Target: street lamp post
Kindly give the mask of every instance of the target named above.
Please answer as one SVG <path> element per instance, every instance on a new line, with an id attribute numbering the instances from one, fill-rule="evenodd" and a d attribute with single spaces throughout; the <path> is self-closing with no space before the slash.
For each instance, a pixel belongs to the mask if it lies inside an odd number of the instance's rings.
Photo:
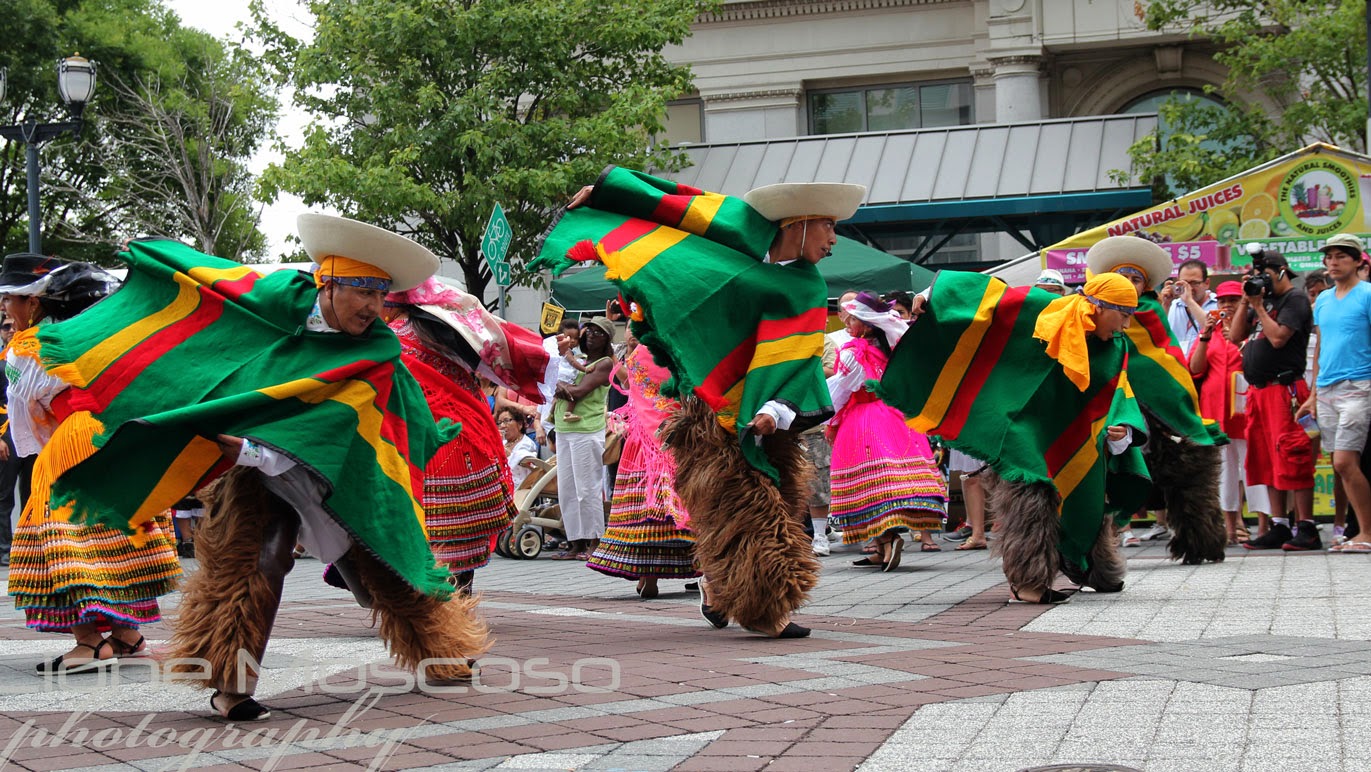
<path id="1" fill-rule="evenodd" d="M 39 146 L 66 133 L 79 134 L 83 125 L 82 116 L 85 105 L 93 96 L 96 80 L 96 63 L 78 56 L 72 56 L 58 61 L 58 83 L 60 96 L 68 108 L 70 120 L 56 123 L 38 123 L 31 115 L 21 124 L 0 127 L 0 137 L 26 144 L 26 162 L 29 221 L 29 252 L 41 255 L 41 216 L 39 204 Z M 6 70 L 0 68 L 0 102 L 5 97 Z"/>

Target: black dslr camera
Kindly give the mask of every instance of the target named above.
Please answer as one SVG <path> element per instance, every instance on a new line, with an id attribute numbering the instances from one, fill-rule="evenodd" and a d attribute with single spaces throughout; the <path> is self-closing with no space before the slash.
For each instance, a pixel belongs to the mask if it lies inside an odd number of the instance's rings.
<path id="1" fill-rule="evenodd" d="M 1262 245 L 1256 243 L 1246 244 L 1246 249 L 1252 260 L 1252 273 L 1244 280 L 1243 287 L 1244 293 L 1249 297 L 1264 297 L 1272 291 L 1273 282 L 1269 274 L 1265 273 L 1266 264 L 1264 258 L 1264 251 Z"/>

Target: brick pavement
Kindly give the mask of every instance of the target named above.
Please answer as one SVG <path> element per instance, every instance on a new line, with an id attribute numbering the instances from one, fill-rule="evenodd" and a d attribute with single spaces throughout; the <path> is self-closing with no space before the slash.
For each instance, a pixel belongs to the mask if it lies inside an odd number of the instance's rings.
<path id="1" fill-rule="evenodd" d="M 124 666 L 113 676 L 72 677 L 56 687 L 32 674 L 33 663 L 64 650 L 61 638 L 29 632 L 7 600 L 0 610 L 0 753 L 17 768 L 38 770 L 382 768 L 386 769 L 871 770 L 1008 770 L 1052 762 L 1106 761 L 1150 770 L 1193 769 L 1198 757 L 1217 769 L 1371 769 L 1371 681 L 1370 574 L 1359 556 L 1231 553 L 1226 564 L 1186 568 L 1163 560 L 1159 545 L 1130 554 L 1129 588 L 1119 595 L 1082 595 L 1061 608 L 1008 605 L 998 566 L 983 553 L 912 554 L 898 573 L 876 575 L 850 566 L 851 551 L 825 558 L 822 582 L 799 621 L 815 628 L 811 639 L 773 642 L 732 628 L 716 632 L 697 619 L 696 596 L 666 582 L 660 599 L 641 601 L 630 585 L 564 562 L 498 560 L 478 575 L 484 612 L 498 640 L 476 683 L 447 694 L 422 693 L 388 662 L 363 610 L 318 580 L 319 564 L 305 560 L 290 578 L 258 695 L 276 712 L 271 722 L 238 728 L 207 717 L 205 693 L 154 679 L 149 667 Z M 168 635 L 165 622 L 144 631 L 153 642 Z M 1315 747 L 1319 755 L 1291 759 L 1289 748 Z M 1312 742 L 1291 746 L 1288 728 Z"/>

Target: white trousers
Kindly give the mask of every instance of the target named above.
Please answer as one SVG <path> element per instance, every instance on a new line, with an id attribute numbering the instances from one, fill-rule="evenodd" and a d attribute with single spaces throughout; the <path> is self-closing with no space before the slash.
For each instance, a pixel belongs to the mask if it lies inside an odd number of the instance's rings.
<path id="1" fill-rule="evenodd" d="M 605 530 L 604 497 L 604 466 L 602 461 L 606 434 L 602 430 L 594 433 L 558 432 L 556 436 L 558 498 L 567 540 L 599 539 Z"/>
<path id="2" fill-rule="evenodd" d="M 1246 441 L 1242 439 L 1232 439 L 1229 444 L 1221 447 L 1220 502 L 1221 509 L 1226 512 L 1241 511 L 1242 498 L 1245 491 L 1249 514 L 1263 513 L 1270 514 L 1270 504 L 1268 488 L 1263 485 L 1248 486 L 1244 481 L 1244 468 L 1246 453 Z"/>

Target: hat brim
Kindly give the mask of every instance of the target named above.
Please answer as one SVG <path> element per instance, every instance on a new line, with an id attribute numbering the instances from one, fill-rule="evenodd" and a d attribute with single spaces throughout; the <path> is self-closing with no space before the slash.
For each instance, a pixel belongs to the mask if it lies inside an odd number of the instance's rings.
<path id="1" fill-rule="evenodd" d="M 426 248 L 414 241 L 391 231 L 344 217 L 314 213 L 303 213 L 297 217 L 297 232 L 307 254 L 317 263 L 330 255 L 344 257 L 374 266 L 389 275 L 391 280 L 391 291 L 400 292 L 415 288 L 428 278 L 436 274 L 440 266 L 439 258 Z"/>
<path id="2" fill-rule="evenodd" d="M 1087 267 L 1092 275 L 1115 271 L 1119 266 L 1130 265 L 1140 268 L 1146 275 L 1149 289 L 1156 290 L 1171 276 L 1173 265 L 1171 258 L 1162 248 L 1150 240 L 1134 236 L 1112 236 L 1098 242 L 1087 251 L 1086 258 Z"/>
<path id="3" fill-rule="evenodd" d="M 855 214 L 866 194 L 866 186 L 846 183 L 779 183 L 757 188 L 744 195 L 744 201 L 769 220 L 776 222 L 792 217 L 821 216 L 831 217 L 836 221 L 848 220 Z"/>
<path id="4" fill-rule="evenodd" d="M 9 272 L 0 274 L 0 295 L 10 295 L 29 296 L 41 294 L 47 285 L 47 276 L 36 276 L 32 274 L 24 273 Z"/>

